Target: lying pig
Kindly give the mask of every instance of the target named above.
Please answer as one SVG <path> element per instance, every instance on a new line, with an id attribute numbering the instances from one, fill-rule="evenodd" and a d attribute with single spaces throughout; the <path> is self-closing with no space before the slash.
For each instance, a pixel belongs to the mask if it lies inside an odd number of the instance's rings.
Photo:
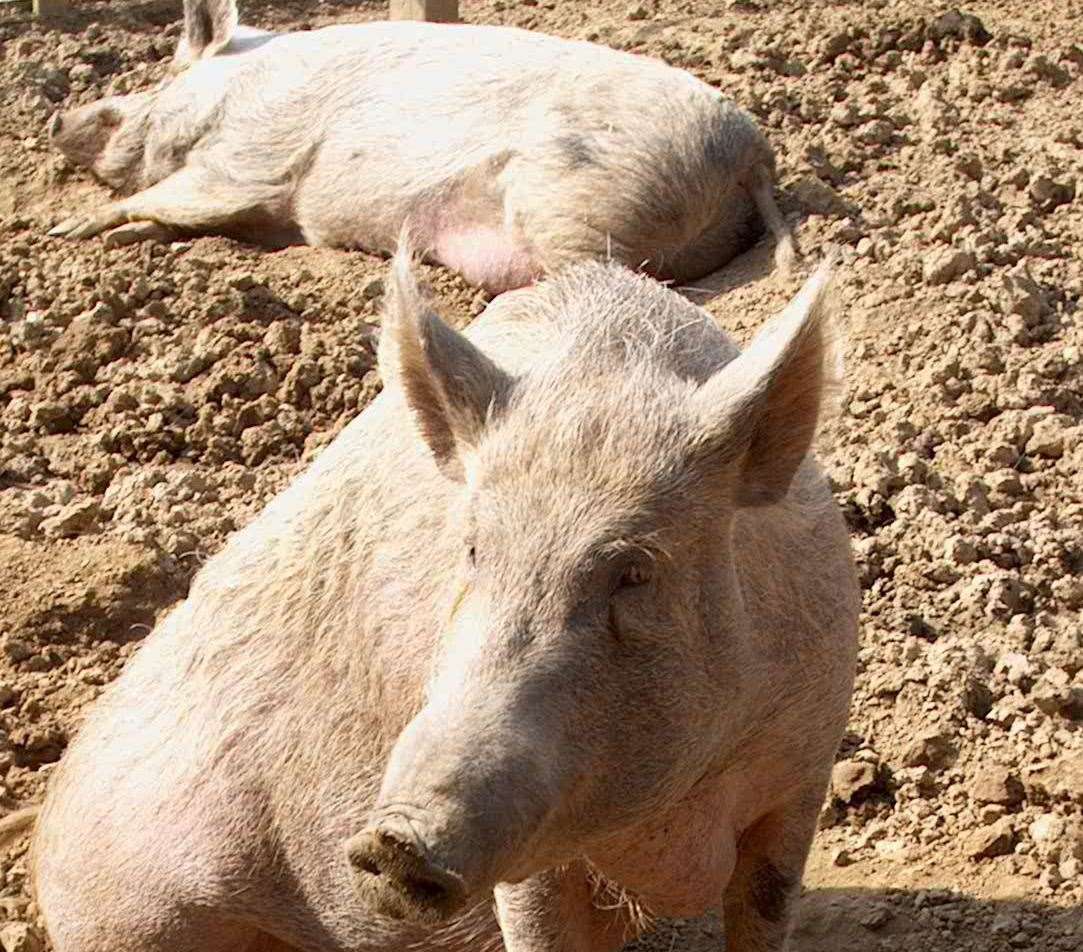
<path id="1" fill-rule="evenodd" d="M 52 118 L 49 138 L 64 154 L 128 196 L 62 222 L 50 234 L 82 239 L 109 230 L 113 243 L 213 231 L 271 244 L 295 243 L 391 251 L 405 222 L 410 221 L 413 241 L 437 260 L 493 292 L 519 286 L 571 259 L 608 258 L 683 282 L 713 271 L 751 244 L 765 222 L 778 240 L 778 258 L 784 265 L 793 254 L 792 240 L 773 200 L 774 159 L 769 145 L 748 116 L 696 78 L 660 62 L 595 45 L 502 27 L 376 22 L 279 35 L 238 29 L 235 0 L 186 0 L 185 24 L 176 59 L 185 68 L 174 80 L 151 92 L 109 98 Z"/>
<path id="2" fill-rule="evenodd" d="M 646 917 L 724 910 L 729 952 L 776 952 L 784 947 L 793 904 L 847 710 L 853 677 L 858 596 L 845 526 L 809 450 L 822 400 L 835 379 L 822 269 L 742 354 L 703 311 L 662 286 L 612 263 L 579 262 L 540 284 L 499 297 L 465 335 L 449 328 L 421 298 L 404 255 L 393 263 L 379 357 L 387 388 L 306 472 L 197 574 L 189 598 L 167 617 L 96 706 L 57 771 L 36 830 L 31 873 L 56 952 L 338 952 L 507 948 L 511 952 L 600 952 L 618 947 Z"/>

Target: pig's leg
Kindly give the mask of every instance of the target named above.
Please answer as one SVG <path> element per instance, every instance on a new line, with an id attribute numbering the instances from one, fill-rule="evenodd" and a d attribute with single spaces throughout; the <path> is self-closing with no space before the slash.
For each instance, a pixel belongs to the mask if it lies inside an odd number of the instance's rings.
<path id="1" fill-rule="evenodd" d="M 636 928 L 625 908 L 601 908 L 594 903 L 593 891 L 585 869 L 579 862 L 556 870 L 551 870 L 514 885 L 500 884 L 495 889 L 496 910 L 506 952 L 611 952 L 635 936 Z"/>
<path id="2" fill-rule="evenodd" d="M 79 239 L 88 238 L 123 225 L 147 226 L 144 230 L 147 237 L 155 237 L 166 232 L 156 232 L 148 227 L 152 223 L 163 229 L 177 229 L 189 231 L 206 231 L 221 227 L 241 216 L 267 204 L 271 196 L 267 185 L 248 186 L 228 181 L 214 171 L 200 165 L 189 165 L 152 186 L 131 196 L 112 202 L 89 214 L 72 216 L 50 230 L 49 236 Z M 121 242 L 127 236 L 118 236 Z"/>
<path id="3" fill-rule="evenodd" d="M 743 833 L 738 843 L 737 865 L 723 896 L 726 943 L 726 952 L 782 952 L 786 949 L 801 880 L 823 798 L 823 788 L 816 788 L 799 797 L 774 813 L 769 814 Z"/>

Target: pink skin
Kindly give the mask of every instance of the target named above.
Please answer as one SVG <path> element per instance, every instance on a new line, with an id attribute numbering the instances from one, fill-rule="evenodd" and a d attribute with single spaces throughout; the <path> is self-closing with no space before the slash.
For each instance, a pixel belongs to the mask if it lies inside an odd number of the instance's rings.
<path id="1" fill-rule="evenodd" d="M 541 270 L 526 247 L 507 234 L 507 228 L 498 228 L 483 224 L 479 225 L 456 223 L 448 226 L 435 237 L 432 253 L 434 258 L 462 274 L 466 281 L 494 292 L 525 286 L 539 277 Z"/>

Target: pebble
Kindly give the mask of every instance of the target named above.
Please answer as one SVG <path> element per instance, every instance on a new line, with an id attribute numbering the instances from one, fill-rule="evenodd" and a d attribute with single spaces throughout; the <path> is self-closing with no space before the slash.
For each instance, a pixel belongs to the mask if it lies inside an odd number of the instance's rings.
<path id="1" fill-rule="evenodd" d="M 981 804 L 994 804 L 1006 807 L 1015 807 L 1024 801 L 1025 789 L 1017 776 L 1008 768 L 1000 766 L 988 766 L 980 769 L 970 786 L 970 794 L 975 802 Z"/>
<path id="2" fill-rule="evenodd" d="M 971 250 L 949 248 L 940 250 L 935 250 L 928 253 L 922 267 L 923 277 L 927 285 L 943 285 L 955 280 L 972 270 L 977 260 Z"/>
<path id="3" fill-rule="evenodd" d="M 906 767 L 924 766 L 934 770 L 940 770 L 950 765 L 955 759 L 957 752 L 955 740 L 952 736 L 937 730 L 930 730 L 922 733 L 904 748 L 901 760 Z"/>
<path id="4" fill-rule="evenodd" d="M 1010 854 L 1015 844 L 1014 831 L 1009 818 L 1005 817 L 989 825 L 979 827 L 971 831 L 965 836 L 963 846 L 965 854 L 974 859 L 993 858 Z"/>
<path id="5" fill-rule="evenodd" d="M 31 427 L 53 434 L 68 432 L 75 426 L 75 419 L 69 407 L 59 402 L 46 401 L 34 404 L 31 408 L 29 422 Z"/>
<path id="6" fill-rule="evenodd" d="M 24 922 L 14 921 L 6 924 L 0 928 L 0 947 L 5 952 L 41 952 L 44 948 L 44 943 L 38 931 L 32 926 Z"/>
<path id="7" fill-rule="evenodd" d="M 835 797 L 843 803 L 852 803 L 860 797 L 872 790 L 877 781 L 877 769 L 872 763 L 855 760 L 843 760 L 834 765 L 831 777 L 831 789 Z"/>
<path id="8" fill-rule="evenodd" d="M 67 504 L 55 515 L 45 519 L 40 524 L 41 530 L 46 536 L 64 538 L 72 537 L 93 532 L 98 529 L 101 511 L 97 502 L 92 499 Z"/>
<path id="9" fill-rule="evenodd" d="M 1064 836 L 1066 829 L 1066 821 L 1057 814 L 1043 814 L 1031 823 L 1028 829 L 1031 839 L 1037 844 L 1047 846 L 1058 841 Z"/>

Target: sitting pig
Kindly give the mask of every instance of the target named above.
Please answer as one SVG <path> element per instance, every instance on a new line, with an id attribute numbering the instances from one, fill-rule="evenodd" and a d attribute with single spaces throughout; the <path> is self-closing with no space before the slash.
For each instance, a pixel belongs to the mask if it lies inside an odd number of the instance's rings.
<path id="1" fill-rule="evenodd" d="M 499 297 L 464 335 L 448 327 L 420 296 L 405 255 L 393 262 L 379 358 L 387 388 L 313 464 L 197 574 L 189 598 L 166 618 L 95 707 L 55 774 L 33 843 L 32 876 L 56 952 L 395 952 L 505 948 L 511 952 L 601 952 L 617 947 L 649 916 L 724 911 L 728 952 L 777 952 L 782 948 L 852 690 L 858 594 L 844 523 L 809 449 L 821 404 L 836 375 L 822 269 L 742 354 L 701 308 L 614 263 L 581 262 L 534 286 Z"/>
<path id="2" fill-rule="evenodd" d="M 184 30 L 176 58 L 184 71 L 155 91 L 106 99 L 52 118 L 49 138 L 67 157 L 128 196 L 62 222 L 50 234 L 82 238 L 110 230 L 113 243 L 212 231 L 277 245 L 294 242 L 390 252 L 407 220 L 416 244 L 475 284 L 495 292 L 524 284 L 574 258 L 610 259 L 682 282 L 713 271 L 750 245 L 765 222 L 777 238 L 780 263 L 790 260 L 794 246 L 772 196 L 775 163 L 768 143 L 749 117 L 695 77 L 660 62 L 594 45 L 509 28 L 379 21 L 281 35 L 238 29 L 235 0 L 186 0 Z"/>

